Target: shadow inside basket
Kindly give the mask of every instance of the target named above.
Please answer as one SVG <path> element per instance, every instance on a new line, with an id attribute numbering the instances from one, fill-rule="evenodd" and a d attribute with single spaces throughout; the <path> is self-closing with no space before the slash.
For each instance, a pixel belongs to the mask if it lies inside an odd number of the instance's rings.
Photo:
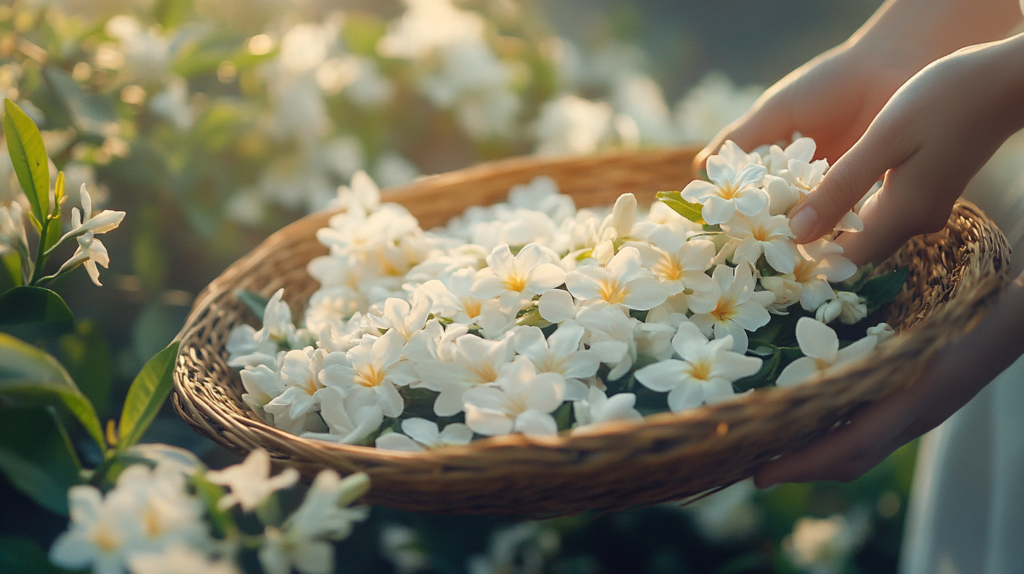
<path id="1" fill-rule="evenodd" d="M 502 436 L 420 453 L 407 453 L 300 438 L 261 422 L 240 398 L 244 391 L 237 370 L 227 367 L 226 342 L 233 326 L 258 321 L 234 293 L 244 289 L 267 296 L 284 287 L 286 301 L 300 316 L 317 283 L 306 273 L 306 263 L 327 251 L 315 239 L 316 230 L 327 225 L 330 213 L 313 214 L 281 230 L 230 267 L 199 296 L 182 332 L 172 400 L 175 409 L 199 432 L 236 452 L 265 447 L 279 464 L 295 467 L 308 476 L 327 466 L 346 474 L 362 469 L 372 477 L 367 502 L 416 512 L 544 517 L 590 510 L 617 510 L 692 497 L 751 476 L 757 467 L 782 452 L 803 446 L 848 418 L 854 410 L 910 384 L 936 350 L 972 326 L 980 311 L 999 297 L 1009 271 L 1009 249 L 1000 231 L 972 204 L 960 201 L 943 231 L 914 239 L 873 271 L 878 274 L 906 265 L 911 268 L 900 294 L 878 312 L 877 320 L 891 324 L 898 334 L 866 359 L 810 384 L 760 390 L 734 401 L 675 414 L 665 412 L 637 422 L 608 422 L 589 433 L 552 437 Z M 428 178 L 385 193 L 383 199 L 404 204 L 426 229 L 441 224 L 470 206 L 503 201 L 510 187 L 547 174 L 582 207 L 612 203 L 619 194 L 633 191 L 640 201 L 653 201 L 658 190 L 678 188 L 691 178 L 689 165 L 696 149 L 689 149 L 619 153 L 587 158 L 553 159 L 524 158 L 499 162 Z"/>

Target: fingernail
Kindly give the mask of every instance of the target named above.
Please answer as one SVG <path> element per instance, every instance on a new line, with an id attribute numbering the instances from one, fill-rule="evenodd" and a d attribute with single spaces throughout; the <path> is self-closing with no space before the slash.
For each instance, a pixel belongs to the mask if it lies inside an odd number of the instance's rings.
<path id="1" fill-rule="evenodd" d="M 818 220 L 818 215 L 815 209 L 811 205 L 807 205 L 794 214 L 788 225 L 797 242 L 809 239 L 808 235 L 814 230 Z"/>

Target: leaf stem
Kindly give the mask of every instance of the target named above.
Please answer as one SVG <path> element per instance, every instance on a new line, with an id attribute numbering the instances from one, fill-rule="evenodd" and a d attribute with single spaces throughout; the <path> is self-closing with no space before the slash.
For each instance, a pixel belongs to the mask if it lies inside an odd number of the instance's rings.
<path id="1" fill-rule="evenodd" d="M 37 247 L 36 259 L 31 272 L 31 277 L 28 285 L 32 286 L 37 285 L 48 255 L 45 244 L 49 226 L 52 222 L 48 217 L 44 217 L 42 224 L 42 228 L 39 235 L 39 244 Z"/>

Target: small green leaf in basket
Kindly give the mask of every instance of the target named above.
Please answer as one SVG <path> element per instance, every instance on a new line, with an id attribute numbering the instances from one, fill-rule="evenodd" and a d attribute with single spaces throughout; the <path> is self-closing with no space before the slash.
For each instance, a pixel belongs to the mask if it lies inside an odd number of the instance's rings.
<path id="1" fill-rule="evenodd" d="M 898 295 L 904 284 L 909 272 L 909 266 L 903 266 L 893 271 L 882 274 L 867 281 L 858 294 L 866 303 L 869 313 L 874 312 Z"/>
<path id="2" fill-rule="evenodd" d="M 676 191 L 662 191 L 657 193 L 657 199 L 659 200 L 690 221 L 703 225 L 705 224 L 702 214 L 702 207 L 698 204 L 692 203 L 683 199 L 680 192 Z"/>
<path id="3" fill-rule="evenodd" d="M 176 340 L 148 361 L 132 383 L 127 394 L 118 427 L 118 443 L 116 448 L 120 451 L 137 443 L 154 418 L 173 386 L 172 374 L 179 344 Z"/>
<path id="4" fill-rule="evenodd" d="M 262 322 L 266 307 L 270 300 L 252 291 L 246 290 L 237 290 L 234 294 L 241 300 Z"/>

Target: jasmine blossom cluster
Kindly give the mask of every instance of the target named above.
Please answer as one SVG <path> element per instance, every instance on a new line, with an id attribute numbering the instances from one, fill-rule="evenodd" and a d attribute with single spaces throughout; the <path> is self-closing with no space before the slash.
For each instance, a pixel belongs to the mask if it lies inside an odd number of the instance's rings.
<path id="1" fill-rule="evenodd" d="M 553 435 L 562 430 L 589 432 L 593 425 L 668 410 L 678 412 L 733 399 L 754 387 L 797 384 L 872 350 L 889 326 L 851 328 L 885 297 L 862 277 L 851 283 L 858 270 L 830 238 L 799 246 L 794 243 L 787 216 L 817 185 L 828 164 L 813 160 L 815 142 L 802 137 L 784 149 L 775 145 L 747 154 L 730 141 L 708 161 L 708 181 L 695 181 L 642 210 L 633 194 L 622 194 L 610 209 L 577 209 L 571 197 L 559 194 L 554 180 L 543 177 L 511 189 L 507 203 L 471 208 L 439 229 L 425 231 L 403 206 L 380 202 L 379 190 L 367 175 L 359 172 L 334 203 L 344 208 L 316 236 L 330 254 L 311 260 L 307 271 L 321 284 L 297 324 L 280 290 L 262 307 L 263 327 L 238 326 L 228 340 L 229 365 L 240 368 L 246 403 L 268 424 L 310 438 L 412 451 L 469 443 L 474 437 L 510 434 Z M 838 320 L 844 338 L 859 332 L 859 341 L 847 347 L 829 324 Z M 842 229 L 858 229 L 859 217 L 850 212 Z"/>

